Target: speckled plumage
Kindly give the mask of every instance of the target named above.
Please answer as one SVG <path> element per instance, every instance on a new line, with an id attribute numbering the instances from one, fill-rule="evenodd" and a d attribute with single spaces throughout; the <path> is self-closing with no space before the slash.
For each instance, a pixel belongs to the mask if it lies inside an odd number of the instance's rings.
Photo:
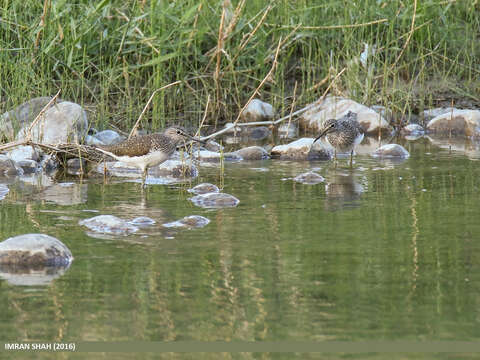
<path id="1" fill-rule="evenodd" d="M 187 140 L 201 141 L 192 137 L 181 126 L 173 126 L 168 128 L 162 133 L 158 133 L 146 135 L 140 135 L 132 137 L 120 143 L 114 145 L 97 147 L 98 150 L 105 154 L 110 156 L 119 161 L 136 166 L 142 170 L 142 183 L 144 183 L 147 173 L 149 167 L 161 164 L 171 156 L 179 144 Z"/>
<path id="2" fill-rule="evenodd" d="M 361 127 L 357 120 L 357 114 L 351 111 L 349 111 L 345 116 L 337 120 L 333 119 L 326 120 L 323 125 L 319 136 L 314 141 L 314 142 L 324 136 L 328 142 L 335 150 L 335 159 L 337 151 L 344 153 L 350 152 L 351 158 L 351 163 L 352 165 L 352 160 L 354 148 L 363 140 L 364 135 Z"/>

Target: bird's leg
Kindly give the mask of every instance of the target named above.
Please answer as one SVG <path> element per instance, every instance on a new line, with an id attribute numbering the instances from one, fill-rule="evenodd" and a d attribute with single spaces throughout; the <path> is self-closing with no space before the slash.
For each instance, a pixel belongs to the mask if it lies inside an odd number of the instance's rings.
<path id="1" fill-rule="evenodd" d="M 350 168 L 354 167 L 353 166 L 353 149 L 352 149 L 351 153 L 350 156 L 351 154 L 350 159 Z"/>
<path id="2" fill-rule="evenodd" d="M 148 167 L 145 167 L 142 172 L 142 189 L 145 188 L 146 184 L 145 183 L 147 176 L 148 171 Z"/>
<path id="3" fill-rule="evenodd" d="M 336 169 L 337 167 L 337 156 L 336 149 L 334 149 L 334 165 Z"/>

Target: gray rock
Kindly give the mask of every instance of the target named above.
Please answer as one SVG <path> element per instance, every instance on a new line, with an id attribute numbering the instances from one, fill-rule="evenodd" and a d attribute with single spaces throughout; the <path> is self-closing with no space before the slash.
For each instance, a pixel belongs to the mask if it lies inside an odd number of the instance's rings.
<path id="1" fill-rule="evenodd" d="M 88 129 L 87 116 L 85 112 L 80 105 L 69 102 L 63 102 L 53 106 L 46 111 L 43 116 L 32 129 L 32 140 L 38 142 L 46 144 L 55 144 L 67 142 L 78 142 L 84 138 Z M 29 124 L 26 124 L 17 135 L 17 140 L 23 140 L 27 134 Z"/>
<path id="2" fill-rule="evenodd" d="M 59 162 L 56 157 L 53 157 L 55 156 L 48 154 L 50 155 L 44 155 L 40 163 L 40 167 L 47 173 L 57 169 L 59 166 Z"/>
<path id="3" fill-rule="evenodd" d="M 455 111 L 448 112 L 438 116 L 429 121 L 427 125 L 427 130 L 434 133 L 447 135 L 451 134 L 455 135 L 476 136 L 480 136 L 480 110 L 453 110 Z"/>
<path id="4" fill-rule="evenodd" d="M 272 133 L 270 129 L 266 127 L 262 126 L 259 126 L 255 127 L 251 127 L 247 129 L 246 134 L 250 139 L 255 140 L 262 140 L 272 135 Z"/>
<path id="5" fill-rule="evenodd" d="M 374 105 L 370 107 L 370 108 L 379 114 L 385 119 L 388 121 L 389 121 L 393 118 L 393 114 L 391 110 L 386 108 L 385 106 L 379 105 Z"/>
<path id="6" fill-rule="evenodd" d="M 87 227 L 92 231 L 105 234 L 122 235 L 126 236 L 139 230 L 137 226 L 133 225 L 129 222 L 112 215 L 100 215 L 95 217 L 79 221 L 79 224 Z"/>
<path id="7" fill-rule="evenodd" d="M 271 151 L 271 155 L 282 160 L 313 160 L 318 159 L 323 160 L 327 160 L 331 158 L 330 151 L 322 143 L 318 141 L 312 146 L 314 139 L 312 138 L 302 138 L 288 144 L 275 146 Z"/>
<path id="8" fill-rule="evenodd" d="M 156 221 L 155 220 L 148 217 L 142 216 L 141 217 L 137 217 L 130 221 L 128 222 L 131 224 L 135 226 L 141 227 L 145 227 L 150 226 L 156 223 Z"/>
<path id="9" fill-rule="evenodd" d="M 420 136 L 424 134 L 425 132 L 424 128 L 421 126 L 417 124 L 411 123 L 413 124 L 409 124 L 402 129 L 401 131 L 402 135 L 407 136 Z"/>
<path id="10" fill-rule="evenodd" d="M 437 108 L 425 110 L 423 112 L 423 116 L 426 122 L 436 117 L 441 115 L 450 113 L 450 114 L 454 111 L 461 110 L 451 107 L 447 107 L 443 108 Z"/>
<path id="11" fill-rule="evenodd" d="M 237 135 L 242 133 L 243 129 L 243 128 L 238 126 L 234 127 L 234 124 L 229 122 L 230 123 L 226 123 L 224 127 L 224 128 L 229 130 L 225 131 L 225 134 L 233 134 L 233 133 L 237 134 Z"/>
<path id="12" fill-rule="evenodd" d="M 409 157 L 410 155 L 408 151 L 403 147 L 401 145 L 395 144 L 386 144 L 377 149 L 376 151 L 372 153 L 373 158 L 374 157 L 387 158 L 400 158 L 404 159 Z"/>
<path id="13" fill-rule="evenodd" d="M 325 181 L 325 179 L 320 175 L 316 173 L 312 172 L 308 172 L 299 175 L 294 178 L 294 181 L 305 184 L 312 185 L 320 183 Z"/>
<path id="14" fill-rule="evenodd" d="M 195 194 L 215 193 L 219 193 L 219 189 L 216 185 L 208 183 L 201 183 L 192 188 L 187 190 L 189 192 Z"/>
<path id="15" fill-rule="evenodd" d="M 222 145 L 212 140 L 209 140 L 205 146 L 204 144 L 204 148 L 207 150 L 215 152 L 219 152 L 223 150 L 224 148 Z"/>
<path id="16" fill-rule="evenodd" d="M 40 168 L 40 167 L 39 163 L 33 160 L 24 160 L 16 162 L 16 165 L 22 169 L 23 170 L 23 174 L 27 175 L 28 174 L 32 174 L 37 172 Z"/>
<path id="17" fill-rule="evenodd" d="M 55 238 L 44 234 L 25 234 L 9 238 L 0 243 L 0 264 L 6 264 L 26 266 L 68 266 L 73 259 L 71 252 L 62 242 Z"/>
<path id="18" fill-rule="evenodd" d="M 208 193 L 204 194 L 200 194 L 194 197 L 190 198 L 194 205 L 205 208 L 217 208 L 234 207 L 238 205 L 240 201 L 232 195 L 223 193 Z"/>
<path id="19" fill-rule="evenodd" d="M 200 150 L 193 152 L 194 159 L 195 158 L 203 162 L 220 162 L 222 154 L 221 153 L 205 150 Z M 240 161 L 244 159 L 239 155 L 234 152 L 229 152 L 231 153 L 223 153 L 223 160 L 226 161 Z"/>
<path id="20" fill-rule="evenodd" d="M 202 216 L 194 215 L 190 215 L 192 216 L 187 216 L 177 221 L 163 224 L 162 226 L 165 227 L 169 228 L 176 227 L 197 228 L 203 227 L 207 225 L 210 221 L 209 219 Z"/>
<path id="21" fill-rule="evenodd" d="M 177 160 L 170 159 L 159 165 L 149 168 L 148 173 L 148 177 L 170 178 L 173 180 L 177 180 L 185 178 L 193 178 L 198 176 L 198 170 L 195 165 Z M 122 177 L 137 178 L 141 177 L 141 171 L 139 168 L 117 161 L 102 163 L 97 164 L 96 171 L 103 175 L 105 165 L 110 175 Z"/>
<path id="22" fill-rule="evenodd" d="M 112 130 L 103 130 L 103 131 L 96 133 L 93 137 L 100 141 L 101 142 L 106 145 L 110 145 L 118 143 L 124 140 L 125 138 L 116 132 Z"/>
<path id="23" fill-rule="evenodd" d="M 7 156 L 14 161 L 17 162 L 25 160 L 30 160 L 39 161 L 40 157 L 36 149 L 31 146 L 18 146 L 13 149 L 7 153 Z"/>
<path id="24" fill-rule="evenodd" d="M 278 134 L 280 137 L 289 138 L 293 138 L 297 137 L 298 133 L 298 128 L 295 123 L 287 123 L 281 124 L 278 128 Z"/>
<path id="25" fill-rule="evenodd" d="M 13 139 L 15 135 L 13 128 L 20 128 L 26 125 L 31 123 L 40 112 L 48 103 L 51 99 L 51 97 L 38 97 L 32 99 L 5 113 L 0 116 L 0 132 L 8 136 L 9 138 Z M 57 103 L 61 103 L 61 99 L 57 99 Z"/>
<path id="26" fill-rule="evenodd" d="M 366 134 L 377 134 L 379 130 L 382 132 L 391 133 L 393 129 L 383 117 L 375 111 L 368 107 L 352 100 L 334 96 L 327 96 L 326 98 L 319 102 L 314 103 L 311 108 L 300 117 L 300 124 L 310 129 L 319 130 L 322 126 L 324 121 L 332 118 L 339 119 L 348 113 L 348 111 L 352 111 L 357 114 L 357 119 Z"/>
<path id="27" fill-rule="evenodd" d="M 8 193 L 9 192 L 9 188 L 5 185 L 4 184 L 0 184 L 0 200 L 3 200 Z"/>
<path id="28" fill-rule="evenodd" d="M 267 151 L 263 148 L 259 146 L 253 146 L 249 147 L 243 148 L 234 152 L 239 155 L 244 160 L 259 160 L 268 159 L 269 157 Z"/>
<path id="29" fill-rule="evenodd" d="M 89 145 L 96 146 L 105 145 L 105 144 L 94 136 L 90 135 L 86 135 L 84 139 L 84 144 Z"/>
<path id="30" fill-rule="evenodd" d="M 269 104 L 258 99 L 254 99 L 248 104 L 247 108 L 243 111 L 242 116 L 243 120 L 247 122 L 252 122 L 269 120 L 273 119 L 274 111 L 273 107 Z"/>
<path id="31" fill-rule="evenodd" d="M 84 159 L 76 158 L 72 158 L 67 160 L 67 173 L 73 175 L 77 175 L 84 174 L 87 165 L 87 161 Z"/>
<path id="32" fill-rule="evenodd" d="M 0 176 L 12 176 L 21 175 L 23 172 L 15 166 L 15 165 L 14 161 L 13 161 L 5 155 L 0 155 Z"/>

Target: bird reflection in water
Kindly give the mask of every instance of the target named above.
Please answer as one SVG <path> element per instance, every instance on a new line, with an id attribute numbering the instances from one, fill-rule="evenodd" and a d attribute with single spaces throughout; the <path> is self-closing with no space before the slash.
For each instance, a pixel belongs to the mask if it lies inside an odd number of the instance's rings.
<path id="1" fill-rule="evenodd" d="M 361 196 L 364 191 L 364 188 L 351 171 L 347 173 L 336 173 L 327 180 L 329 180 L 325 186 L 326 196 L 325 206 L 326 210 L 333 211 L 340 210 L 346 208 L 352 208 L 360 206 L 360 202 L 359 201 Z"/>

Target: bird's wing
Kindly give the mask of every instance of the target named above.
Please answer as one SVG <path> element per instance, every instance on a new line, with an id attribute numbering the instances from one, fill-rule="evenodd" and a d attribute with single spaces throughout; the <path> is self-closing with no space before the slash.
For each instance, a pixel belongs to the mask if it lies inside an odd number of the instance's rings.
<path id="1" fill-rule="evenodd" d="M 100 149 L 114 154 L 118 156 L 142 156 L 148 154 L 151 148 L 152 142 L 152 135 L 140 135 L 138 136 L 134 136 L 120 143 L 112 145 L 107 146 L 103 146 L 97 147 Z"/>

